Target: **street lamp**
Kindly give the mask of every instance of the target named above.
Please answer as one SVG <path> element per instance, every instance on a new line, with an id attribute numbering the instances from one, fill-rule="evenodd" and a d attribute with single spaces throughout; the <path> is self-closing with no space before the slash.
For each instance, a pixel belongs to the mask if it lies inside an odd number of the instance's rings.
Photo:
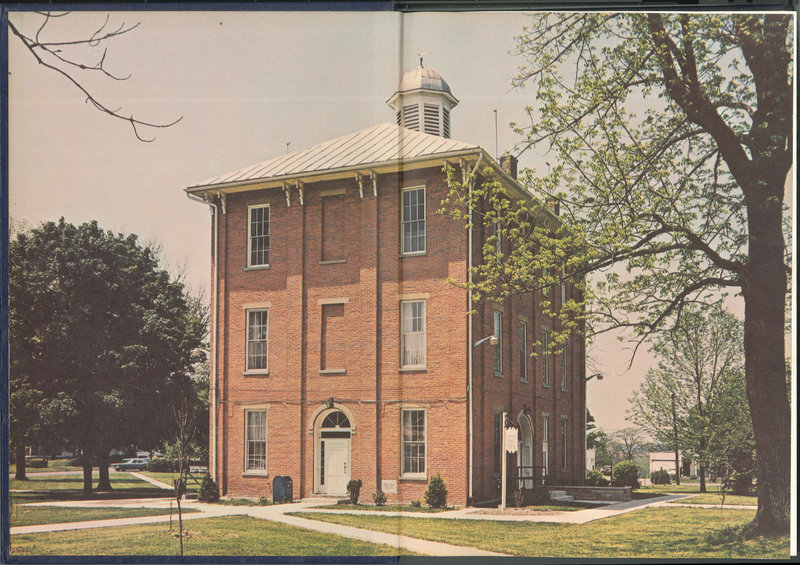
<path id="1" fill-rule="evenodd" d="M 597 377 L 597 380 L 603 380 L 603 374 L 601 373 L 597 373 L 584 377 L 584 381 L 587 382 L 593 378 Z"/>
<path id="2" fill-rule="evenodd" d="M 203 353 L 206 357 L 210 357 L 211 354 L 209 350 L 202 348 L 197 347 L 192 350 L 191 355 L 193 357 L 199 357 Z"/>
<path id="3" fill-rule="evenodd" d="M 499 344 L 499 340 L 495 334 L 488 336 L 474 343 L 473 344 L 473 348 L 477 347 L 483 343 L 487 341 L 489 341 L 490 345 L 495 346 Z"/>

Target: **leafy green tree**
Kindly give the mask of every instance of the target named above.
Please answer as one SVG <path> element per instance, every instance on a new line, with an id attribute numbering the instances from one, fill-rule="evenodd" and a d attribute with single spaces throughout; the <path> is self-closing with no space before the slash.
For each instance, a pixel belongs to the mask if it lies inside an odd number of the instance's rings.
<path id="1" fill-rule="evenodd" d="M 83 451 L 84 491 L 92 491 L 92 465 L 96 463 L 100 471 L 99 489 L 109 490 L 108 455 L 111 448 L 135 444 L 141 447 L 155 447 L 169 432 L 172 408 L 182 391 L 191 389 L 187 374 L 191 363 L 190 354 L 206 332 L 204 310 L 190 307 L 181 284 L 159 267 L 158 258 L 150 248 L 139 244 L 135 235 L 124 236 L 100 229 L 96 222 L 74 226 L 61 219 L 58 223 L 48 222 L 30 231 L 18 234 L 9 246 L 10 391 L 37 390 L 47 411 L 37 408 L 37 414 L 16 427 L 15 438 L 24 442 L 26 433 L 36 425 L 53 426 L 48 414 L 58 414 L 58 436 Z"/>
<path id="2" fill-rule="evenodd" d="M 683 454 L 699 460 L 700 492 L 706 492 L 705 477 L 706 471 L 715 458 L 710 443 L 712 434 L 716 439 L 715 447 L 720 450 L 721 430 L 727 429 L 726 414 L 736 409 L 731 405 L 743 400 L 743 414 L 747 414 L 745 396 L 728 394 L 734 389 L 731 381 L 742 375 L 742 324 L 736 317 L 720 308 L 685 308 L 678 326 L 670 333 L 659 338 L 652 349 L 659 359 L 658 367 L 650 371 L 641 388 L 632 395 L 628 417 L 655 435 L 657 440 L 668 441 L 671 435 L 674 439 L 677 453 L 679 443 Z"/>
<path id="3" fill-rule="evenodd" d="M 745 302 L 744 345 L 748 399 L 758 454 L 759 501 L 753 531 L 789 531 L 791 423 L 784 366 L 784 323 L 790 255 L 785 239 L 790 236 L 789 223 L 784 221 L 783 193 L 793 159 L 793 20 L 791 14 L 647 14 L 537 13 L 517 40 L 517 53 L 524 59 L 514 85 L 533 88 L 536 103 L 527 107 L 529 120 L 515 129 L 523 138 L 518 150 L 548 151 L 548 174 L 524 171 L 520 181 L 540 198 L 538 205 L 515 203 L 499 179 L 487 179 L 486 171 L 462 183 L 451 169 L 451 202 L 456 215 L 489 233 L 493 223 L 504 243 L 502 261 L 484 261 L 473 270 L 473 289 L 479 298 L 543 289 L 566 282 L 578 288 L 567 303 L 549 314 L 560 319 L 551 345 L 558 350 L 580 326 L 586 297 L 591 298 L 590 325 L 594 333 L 621 328 L 631 330 L 639 345 L 656 332 L 675 326 L 686 304 L 717 301 L 726 290 L 740 292 Z M 484 259 L 498 255 L 491 235 L 484 246 Z M 542 203 L 550 197 L 561 206 L 558 219 Z M 588 289 L 583 281 L 591 274 L 598 278 Z"/>
<path id="4" fill-rule="evenodd" d="M 672 371 L 660 362 L 657 367 L 649 370 L 638 391 L 634 391 L 629 401 L 631 407 L 628 412 L 628 419 L 643 428 L 653 437 L 658 448 L 666 446 L 665 450 L 674 451 L 676 475 L 676 484 L 680 485 L 680 477 L 681 429 L 684 424 L 683 420 L 679 418 L 677 408 L 678 382 Z"/>

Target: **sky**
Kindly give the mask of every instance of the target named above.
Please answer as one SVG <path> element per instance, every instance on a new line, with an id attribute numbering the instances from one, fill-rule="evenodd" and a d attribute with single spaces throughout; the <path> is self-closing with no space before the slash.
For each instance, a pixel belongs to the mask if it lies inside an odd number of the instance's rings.
<path id="1" fill-rule="evenodd" d="M 62 217 L 75 224 L 96 219 L 102 228 L 138 235 L 143 242 L 160 245 L 165 263 L 173 273 L 181 272 L 190 291 L 207 293 L 210 285 L 210 213 L 206 206 L 188 199 L 183 189 L 198 182 L 287 152 L 330 139 L 395 119 L 386 103 L 404 72 L 418 65 L 418 53 L 424 53 L 424 66 L 438 70 L 460 102 L 451 114 L 451 138 L 480 145 L 493 155 L 512 149 L 517 139 L 507 124 L 525 119 L 524 106 L 535 103 L 533 92 L 510 87 L 521 59 L 513 54 L 514 36 L 521 33 L 528 17 L 521 13 L 405 14 L 386 12 L 192 12 L 111 12 L 108 29 L 139 23 L 137 28 L 108 42 L 105 67 L 119 76 L 132 75 L 126 82 L 86 75 L 85 84 L 104 103 L 142 120 L 165 123 L 182 118 L 174 127 L 141 133 L 157 137 L 152 143 L 138 142 L 128 124 L 96 111 L 71 83 L 38 63 L 13 34 L 9 34 L 9 211 L 12 219 L 33 225 Z M 625 419 L 627 400 L 654 361 L 646 351 L 639 352 L 630 368 L 627 348 L 609 335 L 598 339 L 589 352 L 592 363 L 587 372 L 602 372 L 605 378 L 587 383 L 588 406 L 600 427 L 611 431 L 630 425 Z M 89 36 L 105 22 L 106 12 L 76 12 L 50 21 L 41 34 L 50 41 Z M 16 12 L 8 16 L 18 27 L 34 33 L 44 19 L 37 14 Z M 528 152 L 520 158 L 520 167 L 544 167 L 544 158 Z M 102 53 L 98 47 L 82 58 L 94 63 Z"/>

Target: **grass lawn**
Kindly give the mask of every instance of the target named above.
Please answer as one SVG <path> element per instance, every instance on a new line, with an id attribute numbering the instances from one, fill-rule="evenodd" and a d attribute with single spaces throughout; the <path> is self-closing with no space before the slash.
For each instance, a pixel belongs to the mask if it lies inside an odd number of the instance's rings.
<path id="1" fill-rule="evenodd" d="M 173 480 L 178 477 L 178 473 L 164 472 L 158 472 L 142 471 L 140 474 L 159 481 L 171 486 L 173 485 Z M 187 485 L 187 492 L 197 492 L 199 486 L 190 479 Z"/>
<path id="2" fill-rule="evenodd" d="M 165 515 L 169 514 L 169 509 L 141 508 L 91 508 L 44 506 L 15 506 L 10 513 L 11 527 L 19 526 L 97 520 L 132 517 Z M 183 509 L 183 513 L 200 511 L 198 508 Z M 173 509 L 173 513 L 177 520 L 177 509 Z"/>
<path id="3" fill-rule="evenodd" d="M 185 555 L 241 556 L 245 555 L 270 556 L 308 555 L 343 556 L 391 556 L 400 553 L 396 547 L 368 543 L 244 516 L 229 516 L 188 521 L 183 525 L 188 534 L 184 541 Z M 11 536 L 9 552 L 12 556 L 35 555 L 179 555 L 179 542 L 174 532 L 170 532 L 167 523 L 147 525 Z"/>
<path id="4" fill-rule="evenodd" d="M 453 544 L 469 546 L 521 556 L 562 557 L 657 558 L 789 558 L 789 536 L 783 536 L 744 541 L 728 540 L 719 533 L 727 528 L 744 525 L 753 519 L 755 512 L 748 510 L 723 510 L 696 508 L 649 508 L 585 524 L 572 524 L 412 518 L 381 516 L 363 516 L 340 514 L 295 513 L 301 517 Z M 719 540 L 708 539 L 715 535 Z"/>
<path id="5" fill-rule="evenodd" d="M 675 503 L 690 504 L 710 504 L 719 505 L 723 502 L 720 493 L 707 493 L 684 499 L 674 501 Z M 746 505 L 757 506 L 757 495 L 750 496 L 742 495 L 726 495 L 723 505 Z"/>
<path id="6" fill-rule="evenodd" d="M 693 483 L 687 484 L 683 483 L 680 485 L 673 484 L 669 485 L 645 485 L 634 492 L 665 494 L 695 494 L 700 493 L 699 483 Z M 716 484 L 713 485 L 709 484 L 707 487 L 707 493 L 720 493 L 720 486 Z"/>
<path id="7" fill-rule="evenodd" d="M 82 466 L 72 466 L 67 464 L 72 460 L 70 459 L 55 459 L 48 462 L 48 467 L 42 468 L 33 468 L 29 466 L 26 466 L 26 474 L 45 472 L 72 471 L 82 471 Z M 16 471 L 16 464 L 9 464 L 9 472 L 13 475 Z"/>
<path id="8" fill-rule="evenodd" d="M 162 497 L 169 496 L 171 491 L 160 489 L 146 482 L 127 473 L 110 474 L 110 480 L 114 490 L 107 493 L 93 493 L 87 496 L 83 492 L 83 481 L 81 475 L 49 476 L 30 476 L 26 481 L 11 480 L 10 490 L 17 490 L 34 491 L 32 492 L 11 492 L 13 504 L 23 504 L 29 502 L 40 502 L 62 500 L 84 500 L 102 498 Z"/>
<path id="9" fill-rule="evenodd" d="M 11 479 L 10 484 L 10 490 L 83 490 L 83 477 L 78 475 L 65 475 L 63 476 L 33 476 L 24 481 Z M 156 487 L 128 473 L 117 473 L 109 475 L 111 484 L 114 489 L 139 490 L 144 489 L 148 491 Z M 97 482 L 95 479 L 94 483 L 96 487 Z"/>
<path id="10" fill-rule="evenodd" d="M 380 506 L 356 504 L 358 505 L 345 504 L 340 505 L 322 505 L 313 508 L 322 508 L 335 511 L 339 510 L 344 511 L 350 511 L 354 510 L 361 511 L 388 512 L 409 512 L 436 513 L 454 509 L 452 508 L 437 509 L 426 507 L 414 507 L 407 505 L 390 505 Z"/>

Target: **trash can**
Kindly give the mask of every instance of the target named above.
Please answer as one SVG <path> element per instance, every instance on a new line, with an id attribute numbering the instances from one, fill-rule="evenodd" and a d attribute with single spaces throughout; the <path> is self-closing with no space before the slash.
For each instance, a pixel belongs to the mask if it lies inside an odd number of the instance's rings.
<path id="1" fill-rule="evenodd" d="M 273 502 L 277 503 L 292 502 L 293 500 L 293 483 L 290 476 L 275 476 L 273 483 Z"/>

